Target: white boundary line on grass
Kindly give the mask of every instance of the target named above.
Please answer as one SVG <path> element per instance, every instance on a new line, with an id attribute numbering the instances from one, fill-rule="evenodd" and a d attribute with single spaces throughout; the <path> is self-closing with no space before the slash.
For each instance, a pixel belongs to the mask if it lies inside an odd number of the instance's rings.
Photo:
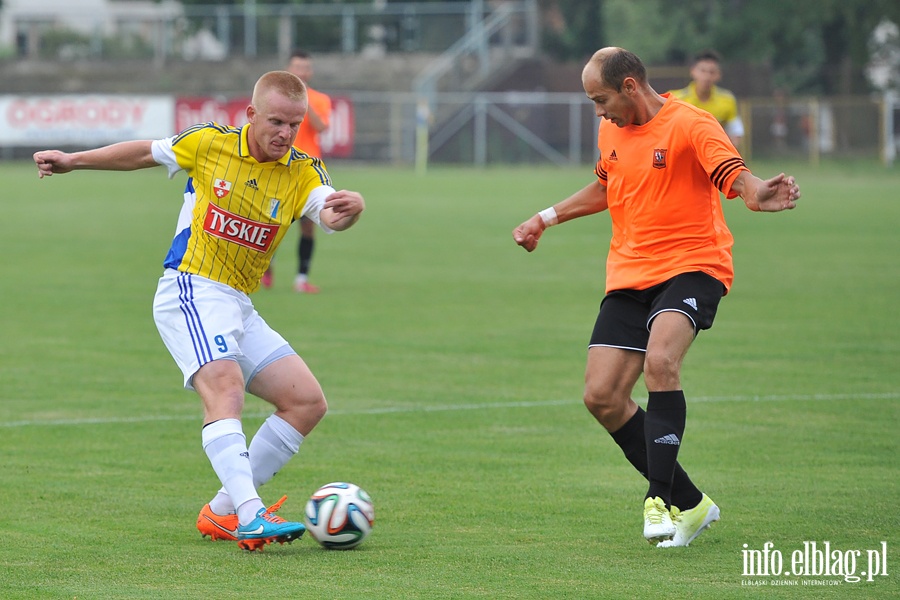
<path id="1" fill-rule="evenodd" d="M 341 416 L 420 413 L 540 407 L 563 406 L 581 404 L 572 400 L 547 400 L 545 401 L 477 403 L 436 406 L 400 406 L 376 408 L 343 410 L 339 409 L 329 410 L 328 416 Z M 688 404 L 699 402 L 707 403 L 718 402 L 768 402 L 866 400 L 893 400 L 900 399 L 900 392 L 883 393 L 779 395 L 757 396 L 752 395 L 689 397 Z M 102 418 L 29 420 L 0 422 L 0 428 L 16 428 L 34 426 L 70 426 L 106 424 L 138 423 L 164 421 L 182 421 L 199 419 L 199 414 L 185 415 L 118 417 Z M 262 413 L 244 413 L 244 418 L 267 417 L 270 412 Z"/>

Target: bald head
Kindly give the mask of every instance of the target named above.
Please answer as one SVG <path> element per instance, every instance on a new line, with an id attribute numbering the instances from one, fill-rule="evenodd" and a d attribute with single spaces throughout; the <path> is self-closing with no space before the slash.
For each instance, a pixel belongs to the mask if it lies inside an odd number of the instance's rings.
<path id="1" fill-rule="evenodd" d="M 635 125 L 644 125 L 657 114 L 665 102 L 665 98 L 656 93 L 648 83 L 644 65 L 636 55 L 620 47 L 606 47 L 595 52 L 584 68 L 582 75 L 582 81 L 585 92 L 594 105 L 597 116 L 608 120 L 620 128 Z"/>
<path id="2" fill-rule="evenodd" d="M 583 69 L 583 82 L 589 79 L 599 82 L 602 86 L 609 87 L 621 92 L 623 82 L 627 77 L 631 77 L 641 86 L 645 86 L 647 82 L 646 70 L 639 57 L 627 50 L 617 47 L 607 47 L 596 51 Z"/>

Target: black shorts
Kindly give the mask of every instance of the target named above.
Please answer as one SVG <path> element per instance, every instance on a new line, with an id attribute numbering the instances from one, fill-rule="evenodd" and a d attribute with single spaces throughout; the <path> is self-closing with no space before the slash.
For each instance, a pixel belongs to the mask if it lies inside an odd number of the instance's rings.
<path id="1" fill-rule="evenodd" d="M 726 290 L 725 286 L 715 278 L 702 272 L 691 272 L 678 275 L 667 281 L 644 290 L 614 290 L 607 294 L 601 303 L 598 316 L 588 346 L 606 346 L 641 351 L 646 351 L 652 321 L 660 312 L 675 311 L 684 314 L 693 322 L 695 335 L 700 331 L 711 327 L 717 311 L 718 304 Z"/>

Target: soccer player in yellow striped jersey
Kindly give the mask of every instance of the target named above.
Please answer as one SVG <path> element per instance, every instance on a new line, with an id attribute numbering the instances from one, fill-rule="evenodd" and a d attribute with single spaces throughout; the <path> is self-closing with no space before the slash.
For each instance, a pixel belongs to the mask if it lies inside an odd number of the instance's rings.
<path id="1" fill-rule="evenodd" d="M 291 147 L 309 104 L 304 83 L 292 73 L 277 71 L 264 74 L 255 85 L 245 127 L 235 128 L 209 123 L 192 127 L 169 139 L 124 142 L 82 152 L 39 151 L 33 156 L 41 177 L 83 169 L 126 171 L 164 165 L 171 176 L 183 169 L 189 176 L 176 232 L 154 300 L 154 319 L 163 340 L 184 375 L 184 386 L 199 393 L 204 407 L 202 445 L 222 486 L 196 518 L 200 534 L 223 540 L 236 540 L 241 549 L 256 550 L 271 542 L 293 541 L 305 532 L 303 524 L 275 516 L 283 499 L 266 509 L 257 490 L 286 464 L 327 411 L 326 398 L 316 378 L 290 345 L 259 316 L 249 298 L 290 223 L 306 215 L 328 232 L 345 230 L 356 223 L 366 204 L 358 192 L 334 189 L 322 163 Z M 241 422 L 245 390 L 272 404 L 276 409 L 247 444 Z"/>
<path id="2" fill-rule="evenodd" d="M 745 131 L 743 123 L 738 111 L 737 102 L 733 93 L 716 85 L 721 78 L 721 59 L 718 53 L 712 50 L 705 50 L 695 56 L 690 72 L 692 81 L 687 87 L 669 92 L 674 97 L 705 110 L 713 115 L 719 122 L 725 130 L 734 146 L 739 149 Z"/>
<path id="3" fill-rule="evenodd" d="M 258 162 L 250 155 L 249 127 L 237 128 L 208 123 L 192 127 L 174 137 L 154 142 L 153 149 L 158 161 L 168 167 L 171 175 L 184 168 L 190 176 L 185 191 L 185 203 L 180 216 L 175 239 L 164 263 L 166 267 L 207 277 L 248 293 L 255 290 L 288 226 L 305 214 L 304 209 L 317 208 L 332 190 L 331 181 L 321 161 L 293 147 L 276 161 Z M 308 214 L 316 221 L 318 210 L 309 210 Z M 197 156 L 204 156 L 203 164 L 194 164 Z"/>

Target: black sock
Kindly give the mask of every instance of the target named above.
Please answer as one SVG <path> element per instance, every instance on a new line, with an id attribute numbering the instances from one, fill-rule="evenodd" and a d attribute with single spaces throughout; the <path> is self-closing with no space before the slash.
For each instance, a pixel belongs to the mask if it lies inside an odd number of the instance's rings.
<path id="1" fill-rule="evenodd" d="M 619 445 L 628 461 L 646 480 L 647 476 L 647 449 L 644 432 L 646 412 L 639 406 L 634 416 L 618 430 L 610 434 L 614 441 Z M 698 505 L 702 499 L 702 493 L 695 485 L 679 463 L 676 463 L 672 486 L 671 503 L 683 510 L 689 509 Z"/>
<path id="2" fill-rule="evenodd" d="M 678 462 L 676 464 L 671 495 L 671 504 L 677 507 L 682 511 L 691 509 L 697 506 L 701 501 L 703 496 L 701 491 L 695 486 Z"/>
<path id="3" fill-rule="evenodd" d="M 301 236 L 299 244 L 299 267 L 298 272 L 302 275 L 307 275 L 309 272 L 314 246 L 314 237 Z"/>
<path id="4" fill-rule="evenodd" d="M 644 431 L 645 411 L 639 406 L 636 413 L 620 429 L 610 434 L 613 439 L 621 448 L 626 458 L 643 477 L 647 479 L 647 455 Z"/>
<path id="5" fill-rule="evenodd" d="M 645 420 L 645 438 L 647 450 L 649 488 L 647 497 L 661 497 L 668 507 L 672 502 L 672 492 L 675 468 L 677 457 L 684 431 L 686 416 L 686 404 L 682 390 L 661 392 L 650 392 Z"/>

